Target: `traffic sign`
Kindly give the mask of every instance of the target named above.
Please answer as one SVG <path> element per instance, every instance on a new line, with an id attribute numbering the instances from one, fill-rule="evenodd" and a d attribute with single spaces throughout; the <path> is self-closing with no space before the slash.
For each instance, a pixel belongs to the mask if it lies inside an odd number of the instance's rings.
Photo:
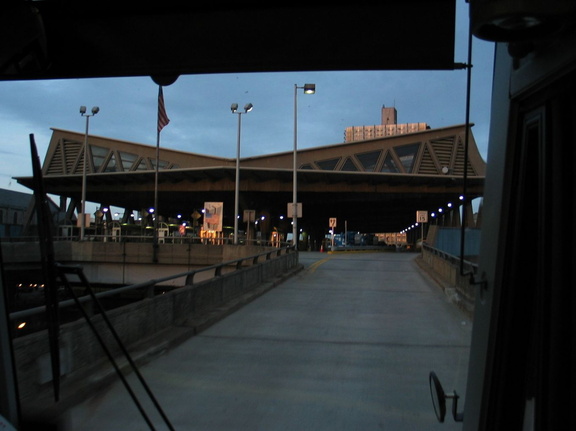
<path id="1" fill-rule="evenodd" d="M 255 210 L 244 210 L 243 215 L 243 222 L 248 222 L 246 223 L 254 222 L 255 220 Z"/>
<path id="2" fill-rule="evenodd" d="M 428 212 L 426 211 L 417 211 L 416 214 L 416 221 L 419 223 L 427 223 L 428 221 Z"/>
<path id="3" fill-rule="evenodd" d="M 334 228 L 337 226 L 337 218 L 330 218 L 329 221 L 329 227 Z"/>
<path id="4" fill-rule="evenodd" d="M 298 202 L 300 203 L 293 204 L 295 203 L 288 203 L 287 206 L 287 214 L 288 218 L 294 218 L 294 213 L 296 213 L 297 218 L 302 218 L 302 203 Z M 294 211 L 294 207 L 296 204 L 296 211 Z"/>

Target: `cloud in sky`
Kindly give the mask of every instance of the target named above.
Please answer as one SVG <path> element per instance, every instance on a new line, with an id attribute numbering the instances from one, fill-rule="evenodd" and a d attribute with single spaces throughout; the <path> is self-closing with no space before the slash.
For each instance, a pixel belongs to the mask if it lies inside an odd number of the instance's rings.
<path id="1" fill-rule="evenodd" d="M 237 115 L 231 115 L 230 105 L 237 102 L 241 108 L 250 101 L 255 109 L 242 117 L 241 155 L 244 157 L 292 150 L 294 135 L 294 84 L 316 83 L 316 95 L 305 95 L 298 89 L 298 147 L 305 148 L 342 143 L 345 127 L 380 124 L 380 110 L 383 105 L 397 107 L 399 123 L 426 122 L 433 128 L 465 123 L 466 70 L 449 71 L 396 71 L 223 74 L 182 76 L 173 84 L 164 88 L 164 99 L 170 122 L 161 132 L 161 147 L 223 157 L 235 157 L 238 120 Z M 100 106 L 100 112 L 90 119 L 90 134 L 152 145 L 156 145 L 157 85 L 148 77 L 0 82 L 0 187 L 24 192 L 11 177 L 32 175 L 28 134 L 34 134 L 40 156 L 44 157 L 53 128 L 84 132 L 86 120 L 79 115 L 79 106 Z M 475 39 L 473 51 L 471 122 L 476 123 L 473 132 L 481 152 L 486 158 L 492 76 L 493 44 Z M 467 12 L 459 10 L 455 62 L 467 62 L 466 39 Z"/>

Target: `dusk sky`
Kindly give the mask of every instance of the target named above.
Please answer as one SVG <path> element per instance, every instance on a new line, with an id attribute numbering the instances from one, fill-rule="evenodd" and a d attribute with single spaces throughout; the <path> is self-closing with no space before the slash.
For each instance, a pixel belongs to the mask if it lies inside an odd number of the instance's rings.
<path id="1" fill-rule="evenodd" d="M 163 88 L 166 109 L 170 122 L 161 132 L 161 147 L 230 158 L 236 157 L 238 116 L 231 114 L 230 105 L 237 102 L 240 108 L 250 101 L 255 109 L 242 117 L 241 157 L 288 151 L 293 149 L 294 84 L 316 83 L 316 95 L 305 95 L 298 90 L 298 148 L 307 148 L 343 143 L 345 127 L 381 124 L 380 112 L 383 105 L 396 107 L 399 123 L 425 122 L 433 128 L 465 123 L 466 91 L 466 70 L 451 71 L 368 71 L 226 74 L 180 76 L 174 84 Z M 40 157 L 43 161 L 51 135 L 51 128 L 84 132 L 86 123 L 78 108 L 84 104 L 89 112 L 94 105 L 100 107 L 100 112 L 90 119 L 90 134 L 156 146 L 157 103 L 158 87 L 149 77 L 121 78 L 0 82 L 0 188 L 18 191 L 31 192 L 14 181 L 13 177 L 32 175 L 28 134 L 34 134 Z M 471 113 L 472 130 L 482 156 L 486 159 L 494 45 L 475 38 L 473 43 Z M 461 0 L 457 4 L 457 22 L 455 62 L 466 63 L 467 57 L 468 4 Z"/>

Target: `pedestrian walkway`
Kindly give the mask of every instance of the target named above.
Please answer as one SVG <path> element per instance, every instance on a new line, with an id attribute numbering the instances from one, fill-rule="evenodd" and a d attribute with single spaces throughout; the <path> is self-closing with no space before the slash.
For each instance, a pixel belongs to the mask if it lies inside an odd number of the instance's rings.
<path id="1" fill-rule="evenodd" d="M 418 255 L 409 253 L 303 253 L 299 260 L 306 267 L 293 277 L 228 317 L 141 368 L 141 372 L 175 430 L 235 430 L 299 430 L 456 430 L 462 428 L 449 417 L 443 425 L 436 421 L 428 385 L 428 373 L 434 370 L 447 390 L 465 394 L 471 327 L 471 321 L 448 300 L 437 285 L 421 271 L 414 261 Z M 119 382 L 68 412 L 67 423 L 70 430 L 145 430 L 149 428 L 122 384 Z M 146 398 L 133 375 L 130 380 L 157 430 L 168 429 Z"/>

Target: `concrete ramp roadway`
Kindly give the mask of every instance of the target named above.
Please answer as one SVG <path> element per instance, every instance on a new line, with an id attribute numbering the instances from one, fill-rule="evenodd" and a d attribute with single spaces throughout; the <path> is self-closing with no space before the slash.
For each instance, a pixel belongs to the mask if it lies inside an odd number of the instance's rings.
<path id="1" fill-rule="evenodd" d="M 457 430 L 462 428 L 449 417 L 443 425 L 436 421 L 428 385 L 428 371 L 435 370 L 446 390 L 464 394 L 471 332 L 471 321 L 446 298 L 441 289 L 414 263 L 419 255 L 408 253 L 301 253 L 299 258 L 305 269 L 245 307 L 139 369 L 174 427 L 178 431 L 255 430 Z M 69 430 L 145 430 L 149 428 L 122 384 L 119 382 L 68 412 L 66 420 Z M 146 397 L 132 374 L 129 379 L 157 430 L 168 429 Z"/>

